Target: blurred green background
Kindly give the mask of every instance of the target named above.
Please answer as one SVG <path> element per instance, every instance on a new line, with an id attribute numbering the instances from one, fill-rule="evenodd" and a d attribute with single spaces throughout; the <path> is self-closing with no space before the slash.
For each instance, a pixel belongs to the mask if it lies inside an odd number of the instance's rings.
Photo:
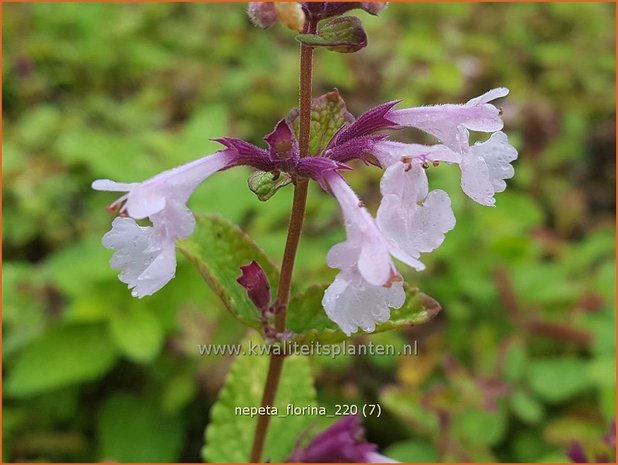
<path id="1" fill-rule="evenodd" d="M 104 209 L 115 196 L 91 191 L 90 182 L 99 177 L 134 182 L 217 149 L 208 139 L 230 134 L 257 143 L 297 101 L 297 49 L 292 33 L 279 25 L 268 32 L 250 26 L 242 4 L 57 4 L 3 4 L 3 449 L 5 461 L 200 461 L 203 431 L 231 360 L 198 356 L 197 344 L 238 342 L 245 333 L 182 256 L 176 278 L 155 296 L 135 301 L 107 263 L 112 254 L 99 243 L 113 219 Z M 442 303 L 443 312 L 428 325 L 371 337 L 374 342 L 401 344 L 419 340 L 417 357 L 353 357 L 313 361 L 321 404 L 380 402 L 383 417 L 364 421 L 370 437 L 386 455 L 405 461 L 563 461 L 569 441 L 580 440 L 588 450 L 596 450 L 615 413 L 615 5 L 598 3 L 460 4 L 393 4 L 378 18 L 358 12 L 369 32 L 369 47 L 353 55 L 317 51 L 314 94 L 338 88 L 354 115 L 388 99 L 404 99 L 403 106 L 465 101 L 494 87 L 507 86 L 512 92 L 503 102 L 506 131 L 519 152 L 515 177 L 492 209 L 476 205 L 460 192 L 457 168 L 430 169 L 431 185 L 450 190 L 458 223 L 439 250 L 423 259 L 429 267 L 423 274 L 404 271 L 406 279 Z M 211 177 L 190 200 L 194 211 L 217 212 L 238 223 L 277 261 L 282 254 L 292 189 L 283 189 L 265 206 L 245 187 L 249 170 L 237 169 Z M 335 277 L 324 261 L 328 248 L 344 237 L 338 205 L 313 185 L 296 274 L 296 290 Z M 364 167 L 346 176 L 372 210 L 379 201 L 379 170 Z M 417 132 L 400 132 L 400 140 L 430 141 Z"/>

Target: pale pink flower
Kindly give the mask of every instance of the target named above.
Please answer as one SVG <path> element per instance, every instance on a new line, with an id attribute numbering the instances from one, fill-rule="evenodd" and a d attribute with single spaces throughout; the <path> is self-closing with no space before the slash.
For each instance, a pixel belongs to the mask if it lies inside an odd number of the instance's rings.
<path id="1" fill-rule="evenodd" d="M 373 154 L 384 168 L 402 160 L 419 159 L 425 164 L 433 162 L 455 163 L 459 165 L 462 173 L 461 182 L 462 189 L 467 195 L 480 204 L 491 206 L 495 204 L 494 194 L 505 190 L 506 186 L 504 180 L 513 177 L 514 170 L 510 163 L 517 158 L 517 152 L 508 142 L 506 135 L 499 131 L 503 125 L 499 111 L 490 101 L 508 94 L 508 90 L 504 88 L 496 88 L 462 105 L 449 104 L 388 111 L 386 117 L 400 125 L 416 127 L 437 137 L 443 144 L 428 146 L 413 144 L 405 144 L 388 141 L 378 141 L 373 148 Z M 487 141 L 469 145 L 469 130 L 487 132 L 494 132 Z"/>
<path id="2" fill-rule="evenodd" d="M 500 110 L 488 102 L 506 96 L 509 91 L 505 88 L 495 88 L 486 93 L 463 104 L 449 104 L 417 107 L 390 111 L 387 115 L 389 119 L 402 126 L 411 126 L 422 130 L 438 138 L 441 142 L 454 150 L 459 151 L 461 146 L 458 130 L 460 126 L 473 131 L 494 132 L 502 129 L 503 125 Z"/>
<path id="3" fill-rule="evenodd" d="M 322 303 L 330 319 L 339 325 L 346 334 L 350 335 L 359 328 L 367 332 L 374 331 L 376 323 L 387 321 L 390 314 L 389 307 L 398 308 L 405 302 L 405 293 L 402 286 L 402 279 L 391 259 L 391 254 L 394 248 L 384 236 L 369 213 L 342 177 L 334 170 L 324 175 L 324 182 L 338 201 L 344 216 L 347 235 L 347 240 L 332 247 L 327 256 L 328 266 L 342 270 L 326 291 Z M 424 266 L 417 260 L 402 253 L 396 257 L 421 270 Z"/>
<path id="4" fill-rule="evenodd" d="M 506 190 L 506 184 L 504 180 L 514 177 L 514 170 L 511 164 L 518 156 L 517 150 L 509 144 L 506 134 L 500 131 L 493 134 L 488 140 L 464 147 L 462 159 L 460 164 L 461 174 L 461 187 L 467 195 L 478 203 L 488 206 L 493 206 L 495 202 L 494 194 Z M 462 140 L 468 138 L 466 129 L 460 128 Z"/>
<path id="5" fill-rule="evenodd" d="M 352 267 L 350 269 L 342 270 L 326 290 L 322 302 L 324 308 L 329 318 L 337 324 L 343 332 L 349 336 L 354 333 L 360 328 L 366 332 L 374 332 L 376 323 L 388 322 L 390 316 L 390 308 L 400 308 L 405 301 L 405 294 L 402 280 L 392 282 L 389 287 L 374 285 L 367 282 L 356 268 Z"/>
<path id="6" fill-rule="evenodd" d="M 418 159 L 405 163 L 400 161 L 387 168 L 381 181 L 381 190 L 383 198 L 377 213 L 377 222 L 380 229 L 387 239 L 393 243 L 391 250 L 396 250 L 393 255 L 398 258 L 401 253 L 418 260 L 421 253 L 430 252 L 440 246 L 444 239 L 446 233 L 455 227 L 455 218 L 452 211 L 450 199 L 447 193 L 442 190 L 434 190 L 429 193 L 427 176 Z"/>
<path id="7" fill-rule="evenodd" d="M 140 298 L 158 291 L 174 277 L 176 268 L 175 241 L 189 236 L 194 230 L 195 220 L 186 203 L 193 190 L 210 175 L 229 166 L 235 159 L 233 151 L 221 151 L 159 174 L 141 183 L 119 183 L 109 180 L 99 180 L 92 182 L 93 189 L 103 191 L 128 192 L 111 205 L 111 209 L 118 210 L 123 217 L 116 218 L 112 224 L 112 228 L 103 238 L 104 247 L 116 250 L 109 264 L 114 268 L 120 269 L 119 279 L 127 284 L 133 296 Z M 142 219 L 147 217 L 151 220 L 152 226 L 139 226 L 134 219 Z"/>
<path id="8" fill-rule="evenodd" d="M 356 268 L 364 279 L 371 284 L 380 286 L 389 285 L 398 274 L 391 257 L 393 247 L 385 237 L 373 218 L 350 187 L 338 173 L 332 171 L 325 176 L 326 184 L 339 203 L 344 216 L 347 240 L 332 247 L 327 256 L 327 263 L 333 268 L 347 269 Z M 419 261 L 404 255 L 398 258 L 416 269 L 421 269 L 425 268 Z"/>

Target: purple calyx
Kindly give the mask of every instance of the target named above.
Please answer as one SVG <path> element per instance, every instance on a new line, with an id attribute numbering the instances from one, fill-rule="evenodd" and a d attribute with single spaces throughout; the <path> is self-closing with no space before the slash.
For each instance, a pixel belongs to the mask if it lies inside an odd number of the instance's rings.
<path id="1" fill-rule="evenodd" d="M 356 120 L 340 128 L 327 144 L 325 149 L 315 156 L 301 158 L 297 139 L 289 123 L 284 119 L 280 120 L 271 133 L 263 137 L 269 148 L 264 149 L 240 139 L 229 137 L 214 139 L 236 154 L 228 167 L 243 165 L 267 172 L 286 173 L 292 177 L 299 176 L 316 180 L 327 191 L 324 179 L 329 172 L 347 170 L 351 169 L 346 163 L 358 158 L 367 164 L 379 165 L 372 153 L 375 144 L 385 140 L 388 136 L 376 132 L 388 129 L 395 129 L 400 127 L 386 116 L 399 101 L 393 101 L 378 106 L 364 113 Z"/>
<path id="2" fill-rule="evenodd" d="M 302 448 L 297 448 L 289 459 L 290 462 L 321 463 L 369 463 L 371 455 L 377 451 L 377 445 L 369 442 L 364 439 L 365 432 L 357 415 L 343 417 L 328 428 L 315 436 L 307 446 Z"/>

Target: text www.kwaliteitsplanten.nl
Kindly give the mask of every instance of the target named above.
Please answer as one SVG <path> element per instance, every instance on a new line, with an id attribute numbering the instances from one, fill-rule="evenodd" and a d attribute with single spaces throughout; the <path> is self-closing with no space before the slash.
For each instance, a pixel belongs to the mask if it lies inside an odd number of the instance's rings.
<path id="1" fill-rule="evenodd" d="M 201 356 L 256 356 L 279 355 L 325 356 L 333 358 L 344 355 L 361 356 L 365 355 L 392 356 L 418 356 L 418 345 L 416 339 L 410 344 L 405 344 L 398 346 L 391 344 L 377 344 L 370 342 L 366 344 L 352 344 L 346 341 L 340 344 L 322 344 L 318 342 L 307 344 L 301 344 L 291 341 L 282 342 L 277 344 L 260 344 L 250 341 L 245 344 L 198 344 L 198 351 Z"/>

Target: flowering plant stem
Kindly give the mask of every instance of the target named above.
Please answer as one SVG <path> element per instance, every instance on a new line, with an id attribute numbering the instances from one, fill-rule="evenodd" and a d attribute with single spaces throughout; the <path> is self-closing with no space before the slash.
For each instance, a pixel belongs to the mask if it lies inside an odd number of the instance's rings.
<path id="1" fill-rule="evenodd" d="M 274 306 L 276 311 L 275 326 L 277 333 L 283 333 L 286 328 L 286 316 L 291 287 L 293 270 L 304 219 L 308 187 L 308 179 L 297 177 L 294 180 L 294 196 L 287 237 L 282 263 L 277 296 Z M 313 57 L 313 48 L 301 43 L 300 48 L 299 116 L 299 145 L 300 157 L 308 156 L 310 133 L 312 89 Z M 262 407 L 273 406 L 279 383 L 285 357 L 283 354 L 271 354 L 267 376 L 261 403 Z M 263 451 L 270 421 L 270 415 L 260 415 L 257 420 L 257 424 L 249 462 L 256 463 L 261 461 Z M 304 33 L 309 34 L 316 33 L 317 23 L 308 19 L 304 26 Z"/>

